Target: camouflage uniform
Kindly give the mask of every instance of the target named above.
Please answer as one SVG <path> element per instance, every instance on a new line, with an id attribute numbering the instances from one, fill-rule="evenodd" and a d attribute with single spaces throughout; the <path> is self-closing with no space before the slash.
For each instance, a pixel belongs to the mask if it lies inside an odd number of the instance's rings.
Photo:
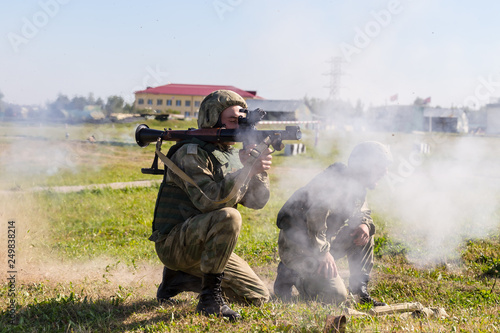
<path id="1" fill-rule="evenodd" d="M 242 167 L 237 150 L 227 146 L 215 145 L 194 139 L 188 142 L 183 142 L 172 147 L 167 156 L 195 182 L 209 198 L 205 197 L 196 187 L 181 178 L 169 169 L 165 173 L 156 203 L 153 226 L 153 234 L 149 239 L 155 242 L 156 251 L 163 264 L 171 270 L 180 271 L 200 277 L 204 274 L 216 274 L 224 272 L 222 287 L 225 294 L 232 300 L 259 304 L 269 299 L 269 291 L 245 261 L 233 253 L 243 220 L 236 208 L 238 204 L 255 209 L 263 208 L 269 198 L 269 181 L 266 173 L 261 173 L 247 180 L 231 200 L 223 204 L 214 202 L 226 197 L 234 186 Z"/>
<path id="2" fill-rule="evenodd" d="M 347 255 L 350 271 L 350 286 L 367 277 L 370 273 L 373 266 L 373 236 L 375 228 L 366 204 L 366 188 L 348 175 L 346 165 L 339 163 L 335 163 L 315 178 L 308 184 L 294 193 L 278 213 L 277 224 L 280 229 L 279 240 L 279 252 L 282 263 L 290 272 L 297 274 L 297 279 L 295 284 L 301 295 L 307 298 L 318 298 L 328 302 L 339 303 L 345 300 L 347 296 L 347 290 L 340 276 L 332 279 L 323 278 L 316 273 L 319 263 L 318 259 L 330 252 L 336 260 Z M 360 224 L 365 224 L 369 227 L 370 240 L 365 246 L 359 247 L 355 246 L 351 234 Z"/>

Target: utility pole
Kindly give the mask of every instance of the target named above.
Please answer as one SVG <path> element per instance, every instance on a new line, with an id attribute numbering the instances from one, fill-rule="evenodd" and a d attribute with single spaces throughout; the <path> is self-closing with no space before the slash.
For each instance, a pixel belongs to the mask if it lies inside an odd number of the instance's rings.
<path id="1" fill-rule="evenodd" d="M 329 87 L 328 85 L 329 93 L 329 99 L 334 100 L 338 100 L 340 96 L 341 83 L 342 69 L 342 63 L 343 61 L 341 57 L 334 57 L 328 61 L 331 65 L 330 66 L 330 72 L 323 74 L 329 76 Z"/>

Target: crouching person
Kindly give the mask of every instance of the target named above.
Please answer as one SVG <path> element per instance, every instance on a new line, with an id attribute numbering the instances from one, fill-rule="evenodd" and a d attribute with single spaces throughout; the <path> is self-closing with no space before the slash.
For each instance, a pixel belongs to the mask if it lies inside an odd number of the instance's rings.
<path id="1" fill-rule="evenodd" d="M 347 256 L 350 271 L 349 288 L 352 294 L 359 296 L 360 303 L 370 303 L 375 306 L 386 305 L 376 300 L 369 295 L 367 287 L 373 265 L 373 254 L 375 226 L 366 203 L 366 189 L 374 189 L 381 178 L 387 173 L 387 169 L 392 160 L 391 154 L 385 145 L 371 141 L 361 143 L 354 148 L 350 155 L 347 165 L 340 163 L 333 164 L 317 176 L 308 184 L 294 193 L 280 210 L 277 219 L 277 225 L 280 229 L 278 245 L 281 261 L 278 267 L 274 290 L 275 294 L 286 301 L 292 297 L 292 286 L 296 287 L 302 297 L 337 304 L 346 300 L 348 292 L 337 270 L 335 260 Z"/>
<path id="2" fill-rule="evenodd" d="M 238 204 L 254 209 L 263 209 L 269 198 L 269 180 L 266 172 L 271 166 L 271 150 L 267 149 L 257 160 L 244 182 L 239 181 L 243 165 L 249 157 L 249 150 L 237 150 L 233 148 L 234 142 L 226 143 L 213 143 L 193 139 L 175 144 L 167 154 L 171 161 L 193 180 L 196 186 L 167 167 L 156 201 L 153 225 L 153 233 L 149 240 L 154 241 L 157 254 L 164 266 L 162 281 L 157 291 L 157 298 L 160 303 L 167 302 L 176 295 L 184 291 L 200 292 L 200 296 L 196 311 L 204 315 L 214 315 L 234 320 L 241 319 L 240 315 L 225 303 L 224 296 L 231 301 L 253 304 L 260 304 L 269 300 L 269 291 L 261 280 L 243 259 L 233 253 L 242 225 L 242 217 L 236 208 Z M 205 97 L 200 106 L 198 121 L 199 128 L 223 127 L 230 129 L 238 129 L 238 117 L 246 115 L 239 110 L 247 107 L 245 100 L 234 92 L 226 90 L 218 90 Z"/>

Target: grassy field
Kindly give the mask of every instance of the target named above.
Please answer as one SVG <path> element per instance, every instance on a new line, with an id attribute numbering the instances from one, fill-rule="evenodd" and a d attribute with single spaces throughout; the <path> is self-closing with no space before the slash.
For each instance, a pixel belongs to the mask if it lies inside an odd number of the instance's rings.
<path id="1" fill-rule="evenodd" d="M 153 147 L 141 149 L 135 143 L 133 135 L 136 124 L 92 125 L 81 126 L 0 124 L 0 225 L 3 231 L 0 241 L 0 252 L 2 256 L 0 294 L 0 332 L 323 332 L 327 315 L 340 315 L 344 309 L 315 302 L 297 301 L 287 305 L 275 299 L 260 307 L 231 304 L 244 318 L 240 323 L 230 323 L 217 318 L 208 318 L 194 314 L 198 296 L 189 292 L 178 295 L 176 304 L 160 307 L 154 298 L 162 270 L 149 237 L 157 186 L 116 189 L 102 188 L 61 194 L 49 188 L 56 186 L 86 185 L 157 179 L 161 177 L 140 174 L 140 167 L 150 167 L 153 156 Z M 390 144 L 396 161 L 387 180 L 369 194 L 374 219 L 377 226 L 375 267 L 371 287 L 373 296 L 388 303 L 419 302 L 426 307 L 444 308 L 448 317 L 408 317 L 401 315 L 348 317 L 347 332 L 500 332 L 500 232 L 499 187 L 500 138 L 442 135 L 387 133 L 353 133 L 335 129 L 321 132 L 318 145 L 314 146 L 314 133 L 306 129 L 303 134 L 308 153 L 291 157 L 276 151 L 273 159 L 271 200 L 264 209 L 257 211 L 240 208 L 245 223 L 235 252 L 247 260 L 271 290 L 278 261 L 276 215 L 281 206 L 293 192 L 334 161 L 345 161 L 355 143 L 365 140 L 379 140 Z M 151 128 L 188 128 L 196 124 L 180 122 L 147 122 Z M 15 284 L 9 284 L 8 259 L 15 259 Z M 415 154 L 415 146 L 423 142 L 431 146 L 431 154 Z M 15 246 L 9 253 L 9 226 L 15 230 Z M 338 263 L 343 277 L 348 278 L 347 263 L 343 259 Z M 86 139 L 93 135 L 97 142 L 91 143 Z M 367 306 L 356 309 L 367 314 Z M 11 310 L 11 300 L 15 300 L 15 310 Z M 16 319 L 11 323 L 12 312 Z"/>

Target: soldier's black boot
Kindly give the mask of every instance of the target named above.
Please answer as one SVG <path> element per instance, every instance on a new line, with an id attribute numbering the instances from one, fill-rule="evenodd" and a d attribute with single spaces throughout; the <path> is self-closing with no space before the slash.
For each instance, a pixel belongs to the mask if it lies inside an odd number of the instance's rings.
<path id="1" fill-rule="evenodd" d="M 280 262 L 277 269 L 277 275 L 276 279 L 274 283 L 274 294 L 281 299 L 286 302 L 291 300 L 292 296 L 292 287 L 295 285 L 298 278 L 298 274 L 293 270 L 287 267 L 281 262 Z"/>
<path id="2" fill-rule="evenodd" d="M 157 293 L 157 299 L 160 304 L 165 304 L 170 302 L 171 298 L 184 291 L 190 291 L 200 293 L 202 284 L 202 278 L 194 276 L 181 271 L 175 271 L 168 268 L 164 266 L 162 278 L 162 281 L 158 288 Z"/>
<path id="3" fill-rule="evenodd" d="M 202 288 L 199 302 L 196 309 L 197 312 L 207 316 L 214 315 L 221 317 L 228 318 L 231 322 L 242 318 L 240 314 L 230 309 L 223 299 L 221 286 L 223 275 L 223 273 L 219 274 L 204 274 L 202 281 Z"/>
<path id="4" fill-rule="evenodd" d="M 359 297 L 359 303 L 362 304 L 371 304 L 374 306 L 386 306 L 387 304 L 383 302 L 373 299 L 369 294 L 367 288 L 367 282 L 363 282 L 355 284 L 353 288 L 350 288 L 353 295 L 358 295 Z"/>

